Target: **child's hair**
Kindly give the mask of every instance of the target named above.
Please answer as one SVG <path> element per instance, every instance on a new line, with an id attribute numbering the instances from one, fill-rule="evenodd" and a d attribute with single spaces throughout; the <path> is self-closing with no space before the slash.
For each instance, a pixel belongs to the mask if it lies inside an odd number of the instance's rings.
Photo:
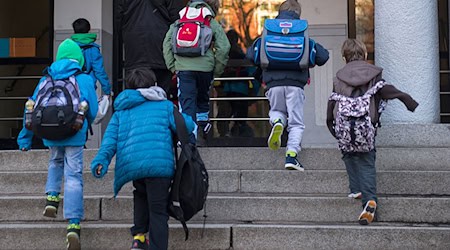
<path id="1" fill-rule="evenodd" d="M 220 7 L 220 0 L 204 0 L 204 2 L 210 6 L 214 12 L 215 15 L 219 14 L 218 13 L 218 11 Z"/>
<path id="2" fill-rule="evenodd" d="M 89 21 L 83 18 L 79 18 L 72 23 L 72 28 L 73 26 L 74 33 L 88 33 L 90 30 L 91 29 Z"/>
<path id="3" fill-rule="evenodd" d="M 342 46 L 341 53 L 346 63 L 359 60 L 365 60 L 367 55 L 367 49 L 364 43 L 356 39 L 347 39 L 343 44 Z"/>
<path id="4" fill-rule="evenodd" d="M 128 71 L 127 71 L 125 79 L 125 86 L 128 90 L 129 89 L 148 88 L 152 86 L 155 86 L 156 80 L 156 75 L 151 69 L 143 67 L 139 67 L 141 68 L 132 69 Z"/>
<path id="5" fill-rule="evenodd" d="M 279 8 L 279 11 L 292 11 L 301 16 L 301 7 L 300 3 L 296 0 L 287 0 L 281 4 Z"/>

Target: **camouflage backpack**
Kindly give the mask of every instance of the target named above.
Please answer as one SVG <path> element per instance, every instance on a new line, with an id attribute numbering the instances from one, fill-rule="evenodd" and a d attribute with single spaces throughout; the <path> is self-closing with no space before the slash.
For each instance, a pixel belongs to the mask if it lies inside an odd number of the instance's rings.
<path id="1" fill-rule="evenodd" d="M 339 149 L 345 152 L 368 152 L 374 149 L 376 128 L 372 122 L 370 115 L 370 105 L 371 97 L 375 95 L 380 89 L 384 87 L 387 83 L 383 81 L 379 81 L 362 96 L 354 97 L 349 97 L 333 92 L 329 99 L 335 101 L 337 105 L 337 111 L 335 119 L 335 132 L 338 143 Z M 384 109 L 385 104 L 379 106 Z"/>

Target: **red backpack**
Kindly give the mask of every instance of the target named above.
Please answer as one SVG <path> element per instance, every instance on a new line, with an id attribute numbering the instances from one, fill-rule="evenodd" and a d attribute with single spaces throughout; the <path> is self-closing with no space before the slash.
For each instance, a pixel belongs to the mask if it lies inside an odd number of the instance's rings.
<path id="1" fill-rule="evenodd" d="M 203 56 L 210 47 L 213 35 L 210 25 L 210 21 L 213 15 L 211 11 L 207 7 L 203 6 L 200 8 L 191 7 L 187 6 L 180 11 L 180 19 L 175 22 L 176 29 L 173 34 L 172 43 L 172 50 L 174 54 L 187 57 L 194 57 Z"/>

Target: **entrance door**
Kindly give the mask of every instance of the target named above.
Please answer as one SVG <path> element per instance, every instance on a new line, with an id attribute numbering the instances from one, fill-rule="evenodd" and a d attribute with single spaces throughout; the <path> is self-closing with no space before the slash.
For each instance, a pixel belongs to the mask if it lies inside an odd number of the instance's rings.
<path id="1" fill-rule="evenodd" d="M 18 134 L 22 128 L 22 119 L 25 102 L 28 96 L 32 95 L 33 91 L 42 75 L 42 70 L 52 62 L 53 54 L 53 0 L 36 0 L 32 1 L 24 0 L 16 0 L 14 1 L 1 1 L 0 16 L 0 133 L 0 150 L 9 149 L 17 149 L 16 139 Z M 41 147 L 41 141 L 35 140 L 33 147 Z"/>

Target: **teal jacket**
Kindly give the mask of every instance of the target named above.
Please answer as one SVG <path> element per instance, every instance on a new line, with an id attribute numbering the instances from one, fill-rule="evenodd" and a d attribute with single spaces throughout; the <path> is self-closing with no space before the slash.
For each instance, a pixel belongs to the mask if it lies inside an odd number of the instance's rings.
<path id="1" fill-rule="evenodd" d="M 86 142 L 87 130 L 89 121 L 91 124 L 97 114 L 98 108 L 97 98 L 94 86 L 94 80 L 88 74 L 80 74 L 75 77 L 80 89 L 81 100 L 85 100 L 89 103 L 89 108 L 86 115 L 87 120 L 85 119 L 82 129 L 79 132 L 72 136 L 63 140 L 54 141 L 44 139 L 43 141 L 45 146 L 49 147 L 56 146 L 84 146 Z M 48 74 L 55 80 L 66 79 L 82 70 L 80 64 L 76 61 L 68 59 L 63 59 L 54 62 L 48 69 Z M 32 138 L 34 134 L 31 130 L 26 129 L 24 126 L 19 135 L 17 141 L 20 149 L 25 149 L 27 150 L 31 148 Z M 36 100 L 38 89 L 39 91 L 39 84 L 46 79 L 45 75 L 40 81 L 35 90 L 31 99 Z"/>
<path id="2" fill-rule="evenodd" d="M 214 72 L 214 77 L 219 77 L 223 72 L 228 61 L 228 54 L 231 46 L 227 37 L 221 25 L 214 19 L 212 19 L 210 25 L 213 32 L 213 47 L 208 50 L 204 56 L 194 57 L 184 57 L 172 54 L 172 34 L 176 29 L 175 24 L 171 25 L 165 37 L 163 44 L 163 50 L 165 62 L 168 69 L 173 72 L 178 71 L 191 71 L 210 72 Z M 212 9 L 208 5 L 203 2 L 194 2 L 189 5 L 189 7 L 200 7 L 204 5 L 214 13 Z"/>
<path id="3" fill-rule="evenodd" d="M 115 112 L 112 117 L 105 132 L 100 149 L 91 164 L 91 169 L 94 176 L 100 178 L 106 174 L 111 161 L 114 155 L 116 155 L 115 173 L 114 182 L 114 194 L 116 196 L 124 184 L 131 181 L 148 177 L 172 177 L 175 169 L 174 155 L 172 134 L 176 132 L 176 126 L 173 113 L 174 107 L 173 103 L 167 100 L 165 96 L 164 90 L 158 87 L 150 87 L 152 88 L 135 90 L 127 89 L 120 93 L 114 103 Z M 193 131 L 194 127 L 194 123 L 190 117 L 183 115 L 185 119 L 188 131 Z M 102 165 L 101 175 L 97 175 L 96 170 L 99 165 Z"/>
<path id="4" fill-rule="evenodd" d="M 107 95 L 111 95 L 111 87 L 109 79 L 107 74 L 104 68 L 104 62 L 103 57 L 100 51 L 100 46 L 95 42 L 97 38 L 97 34 L 93 33 L 84 33 L 82 34 L 75 34 L 71 36 L 71 39 L 75 41 L 79 45 L 82 50 L 85 61 L 85 66 L 82 68 L 85 69 L 86 73 L 93 77 L 95 81 L 99 81 L 101 85 L 103 92 Z"/>

